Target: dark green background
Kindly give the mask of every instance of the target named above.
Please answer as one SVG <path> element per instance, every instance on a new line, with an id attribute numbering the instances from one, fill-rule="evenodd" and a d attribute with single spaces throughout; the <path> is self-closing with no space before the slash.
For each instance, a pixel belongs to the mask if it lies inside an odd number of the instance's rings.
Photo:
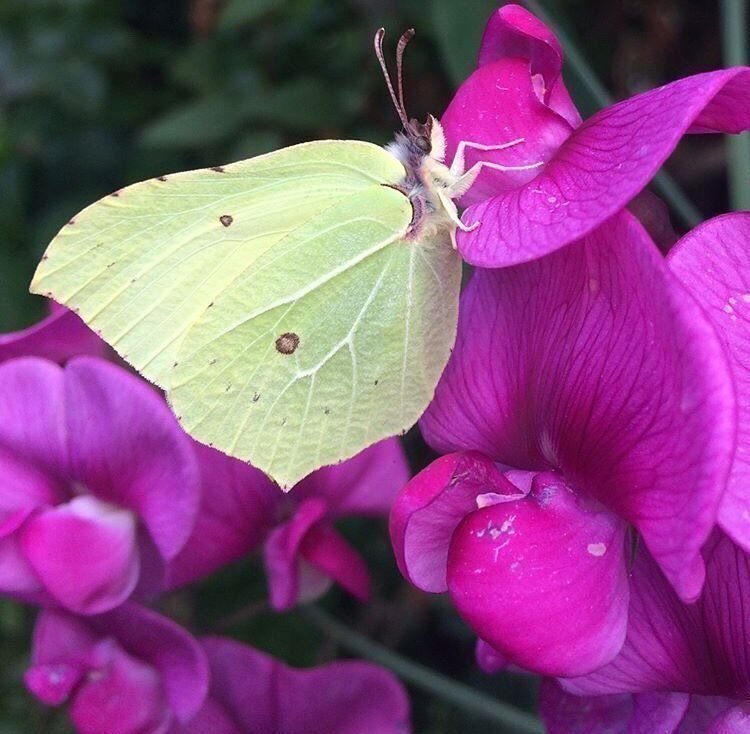
<path id="1" fill-rule="evenodd" d="M 83 206 L 125 184 L 171 171 L 224 163 L 300 141 L 319 138 L 357 138 L 385 144 L 397 125 L 371 48 L 375 28 L 385 25 L 391 45 L 405 28 L 414 26 L 418 33 L 407 54 L 406 93 L 411 115 L 440 114 L 458 83 L 470 71 L 485 19 L 497 4 L 486 0 L 337 0 L 192 0 L 0 0 L 0 332 L 32 323 L 42 306 L 25 294 L 36 260 L 55 231 Z M 717 11 L 714 3 L 658 0 L 548 2 L 546 7 L 573 38 L 611 92 L 619 98 L 680 76 L 721 66 Z M 410 657 L 528 709 L 533 709 L 534 685 L 519 676 L 489 677 L 478 673 L 472 659 L 473 638 L 444 599 L 426 597 L 407 587 L 395 571 L 383 524 L 351 521 L 345 529 L 367 556 L 375 577 L 376 598 L 370 606 L 358 606 L 334 590 L 325 605 L 351 626 Z M 164 600 L 164 610 L 198 631 L 225 631 L 301 665 L 331 659 L 341 651 L 297 614 L 278 616 L 265 612 L 262 574 L 253 560 L 225 571 L 199 589 Z M 68 731 L 64 718 L 37 707 L 23 691 L 19 678 L 26 664 L 32 611 L 0 601 L 0 733 Z M 669 164 L 672 173 L 707 216 L 727 208 L 722 139 L 714 136 L 686 141 Z M 487 724 L 419 692 L 413 692 L 415 732 L 422 734 L 487 732 Z M 409 436 L 410 458 L 417 469 L 429 458 L 417 436 Z M 596 108 L 584 89 L 572 81 L 571 88 L 585 115 Z"/>

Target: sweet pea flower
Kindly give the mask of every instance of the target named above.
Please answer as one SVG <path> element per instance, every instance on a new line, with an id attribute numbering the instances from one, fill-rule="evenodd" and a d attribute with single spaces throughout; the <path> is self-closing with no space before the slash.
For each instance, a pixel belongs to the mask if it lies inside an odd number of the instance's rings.
<path id="1" fill-rule="evenodd" d="M 633 734 L 744 734 L 750 730 L 750 710 L 746 704 L 750 695 L 750 557 L 724 534 L 717 530 L 704 549 L 708 578 L 701 598 L 691 606 L 682 603 L 647 552 L 641 549 L 634 564 L 627 640 L 614 661 L 588 676 L 560 681 L 563 687 L 551 681 L 544 682 L 539 706 L 550 734 L 587 734 L 594 732 Z"/>
<path id="2" fill-rule="evenodd" d="M 396 495 L 409 478 L 407 460 L 398 439 L 386 439 L 341 464 L 322 468 L 302 480 L 289 493 L 285 493 L 259 470 L 208 447 L 196 445 L 202 479 L 202 505 L 193 534 L 181 553 L 169 566 L 167 584 L 171 588 L 202 578 L 228 562 L 242 557 L 262 546 L 272 606 L 280 611 L 321 595 L 334 580 L 358 599 L 367 600 L 370 588 L 369 574 L 362 558 L 334 527 L 334 522 L 345 516 L 387 516 Z"/>
<path id="3" fill-rule="evenodd" d="M 61 364 L 73 356 L 86 354 L 97 356 L 103 355 L 106 349 L 105 343 L 92 331 L 81 320 L 75 313 L 50 300 L 49 305 L 49 314 L 39 322 L 25 329 L 0 335 L 0 363 L 10 359 L 26 356 L 36 356 L 45 358 Z"/>
<path id="4" fill-rule="evenodd" d="M 115 610 L 99 615 L 79 617 L 61 610 L 46 610 L 41 613 L 34 631 L 31 665 L 25 675 L 26 686 L 40 702 L 53 707 L 68 703 L 69 716 L 80 734 L 162 734 L 178 732 L 180 723 L 192 719 L 204 704 L 209 686 L 209 671 L 205 653 L 193 637 L 172 621 L 132 603 L 126 603 Z"/>
<path id="5" fill-rule="evenodd" d="M 117 366 L 93 357 L 76 357 L 63 367 L 34 356 L 6 361 L 0 367 L 0 592 L 32 603 L 55 604 L 81 614 L 95 614 L 115 608 L 134 593 L 149 593 L 161 584 L 164 564 L 181 550 L 193 528 L 200 491 L 193 447 L 162 398 L 145 383 Z"/>
<path id="6" fill-rule="evenodd" d="M 719 517 L 726 534 L 716 530 L 704 550 L 707 577 L 702 596 L 695 604 L 686 605 L 678 598 L 649 554 L 641 550 L 634 564 L 627 637 L 622 649 L 614 661 L 588 676 L 562 681 L 563 689 L 553 682 L 545 683 L 540 704 L 550 734 L 582 734 L 593 731 L 628 732 L 632 734 L 744 734 L 750 727 L 750 586 L 750 459 L 750 211 L 715 218 L 689 232 L 671 251 L 668 260 L 673 271 L 700 302 L 723 343 L 729 359 L 738 400 L 738 427 L 736 451 Z"/>
<path id="7" fill-rule="evenodd" d="M 178 729 L 179 734 L 255 734 L 277 732 L 292 734 L 407 734 L 411 731 L 409 723 L 409 703 L 403 687 L 389 672 L 369 663 L 353 661 L 338 662 L 302 670 L 291 668 L 268 655 L 232 640 L 209 636 L 202 641 L 211 668 L 211 686 L 206 704 L 192 721 Z"/>
<path id="8" fill-rule="evenodd" d="M 743 67 L 698 74 L 674 82 L 610 106 L 582 122 L 561 78 L 562 52 L 555 35 L 531 13 L 516 5 L 507 5 L 494 12 L 487 25 L 478 58 L 478 68 L 459 89 L 441 119 L 447 138 L 447 160 L 452 160 L 463 141 L 474 144 L 463 147 L 467 167 L 484 160 L 496 168 L 485 167 L 461 203 L 468 207 L 462 218 L 467 225 L 480 224 L 470 232 L 458 232 L 458 248 L 467 262 L 484 267 L 505 266 L 534 259 L 583 237 L 624 207 L 646 186 L 685 133 L 737 133 L 750 128 L 750 69 Z"/>
<path id="9" fill-rule="evenodd" d="M 391 516 L 391 537 L 400 568 L 410 581 L 425 591 L 449 593 L 461 616 L 499 657 L 522 668 L 555 676 L 583 675 L 613 660 L 625 640 L 631 579 L 627 568 L 635 535 L 648 549 L 680 599 L 695 601 L 706 577 L 701 551 L 715 524 L 732 460 L 736 426 L 732 380 L 722 344 L 701 309 L 673 274 L 637 219 L 623 211 L 582 240 L 538 260 L 498 270 L 477 270 L 462 296 L 457 344 L 420 427 L 427 441 L 444 455 L 411 481 L 396 501 Z"/>

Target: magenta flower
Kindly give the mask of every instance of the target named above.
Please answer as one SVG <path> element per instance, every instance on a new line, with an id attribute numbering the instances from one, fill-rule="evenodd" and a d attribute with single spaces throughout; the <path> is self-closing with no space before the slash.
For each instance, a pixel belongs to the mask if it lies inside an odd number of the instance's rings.
<path id="1" fill-rule="evenodd" d="M 10 359 L 25 356 L 34 356 L 43 357 L 62 364 L 72 356 L 85 354 L 100 356 L 106 351 L 106 344 L 80 320 L 77 315 L 50 300 L 50 314 L 36 324 L 24 330 L 4 334 L 0 334 L 0 363 Z"/>
<path id="2" fill-rule="evenodd" d="M 275 732 L 290 734 L 407 734 L 411 731 L 409 723 L 409 703 L 403 687 L 390 673 L 372 664 L 352 661 L 336 662 L 305 670 L 294 669 L 259 651 L 228 639 L 209 637 L 202 641 L 211 669 L 211 686 L 208 699 L 204 707 L 192 721 L 178 730 L 180 734 L 255 734 Z"/>
<path id="3" fill-rule="evenodd" d="M 466 224 L 481 223 L 474 231 L 458 233 L 458 248 L 469 263 L 490 267 L 504 266 L 537 258 L 585 236 L 630 202 L 645 186 L 674 149 L 683 134 L 713 132 L 737 133 L 750 128 L 750 69 L 738 68 L 711 72 L 688 77 L 614 105 L 582 122 L 561 79 L 562 53 L 554 34 L 530 13 L 515 4 L 498 9 L 488 23 L 479 53 L 478 68 L 457 92 L 441 120 L 448 140 L 447 159 L 452 160 L 462 140 L 476 145 L 464 147 L 467 166 L 486 160 L 496 168 L 485 167 L 461 203 L 469 205 L 462 219 Z M 485 150 L 519 140 L 524 141 L 500 150 Z"/>
<path id="4" fill-rule="evenodd" d="M 736 428 L 732 384 L 722 345 L 699 307 L 677 281 L 637 220 L 625 211 L 582 240 L 539 260 L 505 269 L 476 271 L 462 297 L 457 344 L 421 426 L 427 441 L 439 452 L 458 452 L 442 457 L 409 483 L 393 507 L 390 533 L 401 570 L 414 584 L 429 592 L 448 591 L 460 614 L 483 640 L 509 661 L 527 669 L 559 676 L 581 675 L 612 661 L 625 640 L 630 580 L 627 567 L 631 533 L 636 531 L 679 596 L 689 602 L 699 597 L 705 574 L 700 550 L 715 524 L 732 456 Z"/>
<path id="5" fill-rule="evenodd" d="M 182 552 L 168 567 L 168 587 L 175 587 L 202 578 L 228 562 L 243 557 L 262 545 L 272 607 L 283 610 L 322 594 L 334 580 L 356 597 L 366 601 L 370 588 L 369 575 L 363 559 L 337 531 L 332 523 L 345 516 L 387 516 L 396 495 L 410 477 L 404 452 L 397 439 L 389 439 L 374 445 L 348 461 L 316 471 L 285 494 L 260 471 L 207 447 L 196 445 L 202 477 L 203 501 L 194 532 Z"/>
<path id="6" fill-rule="evenodd" d="M 717 530 L 704 549 L 707 577 L 702 596 L 693 606 L 681 603 L 653 560 L 643 550 L 638 554 L 633 571 L 627 638 L 619 655 L 608 665 L 586 677 L 564 681 L 565 693 L 554 683 L 546 683 L 541 706 L 551 734 L 575 734 L 592 731 L 637 732 L 740 734 L 749 730 L 750 716 L 746 703 L 750 695 L 750 556 L 750 477 L 748 457 L 750 446 L 750 239 L 750 212 L 720 216 L 694 229 L 675 246 L 668 259 L 673 270 L 702 305 L 727 349 L 738 399 L 738 428 L 736 452 L 720 514 L 721 525 L 745 551 Z M 580 695 L 608 694 L 583 699 Z"/>
<path id="7" fill-rule="evenodd" d="M 161 397 L 142 381 L 114 365 L 92 357 L 73 358 L 64 368 L 42 359 L 31 357 L 7 361 L 0 366 L 0 592 L 35 603 L 56 604 L 78 613 L 91 614 L 111 610 L 137 591 L 145 593 L 159 587 L 164 564 L 181 550 L 193 528 L 199 500 L 199 486 L 192 446 Z"/>
<path id="8" fill-rule="evenodd" d="M 192 719 L 203 705 L 209 686 L 208 664 L 202 648 L 189 634 L 173 622 L 149 610 L 128 602 L 114 611 L 83 618 L 58 610 L 46 610 L 41 613 L 35 628 L 31 665 L 25 676 L 26 685 L 38 700 L 47 705 L 58 706 L 67 702 L 70 717 L 80 734 L 162 734 L 180 732 L 179 723 Z"/>

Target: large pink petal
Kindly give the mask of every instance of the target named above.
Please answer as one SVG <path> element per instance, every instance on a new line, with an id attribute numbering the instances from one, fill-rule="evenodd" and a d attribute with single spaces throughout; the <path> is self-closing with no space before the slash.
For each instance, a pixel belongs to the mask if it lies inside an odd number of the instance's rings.
<path id="1" fill-rule="evenodd" d="M 498 9 L 488 21 L 481 44 L 478 61 L 479 67 L 507 57 L 527 59 L 529 63 L 529 72 L 532 77 L 539 77 L 542 82 L 539 86 L 540 98 L 574 127 L 581 123 L 580 116 L 566 90 L 561 77 L 563 58 L 560 44 L 550 29 L 526 9 L 518 5 L 508 4 Z"/>
<path id="2" fill-rule="evenodd" d="M 34 516 L 25 523 L 21 531 L 23 553 L 46 590 L 61 604 L 72 611 L 83 614 L 96 614 L 116 607 L 129 597 L 138 581 L 139 571 L 139 557 L 136 545 L 136 525 L 133 513 L 104 503 L 91 496 L 80 496 L 65 504 L 44 511 Z"/>
<path id="3" fill-rule="evenodd" d="M 691 76 L 606 108 L 578 127 L 553 155 L 547 152 L 537 154 L 537 159 L 548 161 L 539 175 L 512 190 L 499 183 L 492 197 L 478 203 L 476 194 L 488 193 L 481 179 L 463 218 L 466 223 L 481 222 L 475 231 L 458 233 L 458 249 L 468 262 L 487 267 L 499 267 L 532 260 L 567 245 L 592 231 L 624 206 L 648 183 L 687 131 L 737 133 L 750 127 L 750 69 L 736 68 Z M 480 68 L 460 89 L 453 103 L 475 120 L 484 114 L 488 122 L 481 128 L 462 123 L 467 130 L 445 126 L 453 145 L 475 129 L 483 131 L 482 143 L 495 144 L 508 140 L 508 129 L 497 105 L 503 94 L 490 96 L 492 64 Z M 529 118 L 524 126 L 513 126 L 513 135 L 533 139 L 541 130 L 537 118 Z"/>
<path id="4" fill-rule="evenodd" d="M 677 731 L 688 707 L 689 695 L 676 693 L 649 693 L 632 696 L 627 694 L 587 697 L 580 697 L 568 694 L 551 680 L 545 680 L 540 691 L 540 712 L 548 734 L 659 734 L 672 734 Z"/>
<path id="5" fill-rule="evenodd" d="M 265 654 L 236 642 L 220 638 L 207 638 L 202 642 L 211 662 L 212 678 L 211 697 L 223 706 L 242 727 L 242 732 L 261 732 L 282 731 L 286 734 L 312 734 L 316 732 L 331 734 L 405 734 L 410 733 L 408 700 L 402 687 L 390 673 L 368 663 L 352 662 L 335 663 L 307 670 L 292 669 Z"/>
<path id="6" fill-rule="evenodd" d="M 436 460 L 409 482 L 397 498 L 390 515 L 390 535 L 398 566 L 403 575 L 422 590 L 439 593 L 447 590 L 447 561 L 450 542 L 455 529 L 467 514 L 476 510 L 478 495 L 491 495 L 497 500 L 502 496 L 510 500 L 517 499 L 521 494 L 486 456 L 472 452 L 445 455 Z"/>
<path id="7" fill-rule="evenodd" d="M 643 549 L 638 553 L 631 577 L 631 598 L 627 639 L 619 655 L 613 662 L 590 675 L 563 681 L 563 685 L 572 693 L 593 694 L 663 690 L 680 691 L 704 696 L 743 697 L 750 688 L 750 657 L 747 652 L 750 635 L 750 558 L 726 536 L 717 529 L 705 547 L 707 574 L 706 583 L 701 599 L 688 606 L 680 601 L 652 559 Z"/>
<path id="8" fill-rule="evenodd" d="M 490 145 L 504 144 L 522 138 L 524 142 L 500 151 L 481 152 L 471 148 L 466 148 L 465 163 L 467 169 L 481 160 L 508 166 L 527 166 L 547 163 L 552 160 L 558 149 L 571 134 L 572 126 L 542 101 L 530 75 L 528 61 L 518 58 L 506 58 L 486 64 L 477 69 L 459 89 L 441 118 L 447 139 L 446 161 L 451 162 L 461 141 Z M 483 170 L 460 202 L 465 206 L 482 202 L 500 192 L 511 192 L 524 185 L 533 186 L 533 182 L 540 174 L 540 166 L 519 170 Z M 471 237 L 475 238 L 490 228 L 483 224 Z M 468 214 L 464 221 L 471 222 L 478 217 L 471 219 Z"/>
<path id="9" fill-rule="evenodd" d="M 714 523 L 732 456 L 735 426 L 732 384 L 723 349 L 701 310 L 677 281 L 636 219 L 624 212 L 580 242 L 537 261 L 505 269 L 476 272 L 462 298 L 457 344 L 421 426 L 428 441 L 440 452 L 475 449 L 507 465 L 530 470 L 553 469 L 560 471 L 572 487 L 590 494 L 636 527 L 680 594 L 688 601 L 699 595 L 704 574 L 700 551 Z"/>
<path id="10" fill-rule="evenodd" d="M 719 517 L 722 527 L 739 543 L 750 551 L 750 415 L 750 211 L 718 217 L 697 227 L 682 239 L 670 253 L 669 262 L 672 269 L 702 306 L 725 344 L 733 373 L 738 405 L 738 425 L 737 448 L 727 491 L 722 501 Z"/>
<path id="11" fill-rule="evenodd" d="M 191 441 L 183 432 L 163 399 L 146 383 L 116 366 L 94 358 L 81 357 L 70 361 L 65 368 L 66 381 L 67 421 L 70 438 L 71 459 L 75 477 L 94 494 L 111 503 L 134 510 L 144 523 L 159 550 L 166 559 L 173 558 L 184 545 L 192 531 L 200 499 L 198 471 Z"/>
<path id="12" fill-rule="evenodd" d="M 574 675 L 592 671 L 614 658 L 624 641 L 627 622 L 628 584 L 624 558 L 624 524 L 609 512 L 587 506 L 554 473 L 536 476 L 531 493 L 524 499 L 485 507 L 467 516 L 454 533 L 448 557 L 448 584 L 450 595 L 459 612 L 479 636 L 514 663 L 524 668 L 549 675 Z"/>
<path id="13" fill-rule="evenodd" d="M 73 356 L 82 354 L 103 355 L 107 345 L 80 320 L 78 316 L 64 308 L 57 308 L 48 316 L 38 323 L 24 330 L 0 335 L 0 362 L 15 358 L 26 356 L 42 357 L 61 364 Z"/>
<path id="14" fill-rule="evenodd" d="M 202 492 L 200 510 L 191 536 L 177 557 L 169 563 L 167 586 L 173 588 L 203 578 L 222 566 L 244 556 L 259 547 L 273 526 L 277 509 L 285 497 L 280 489 L 262 472 L 247 464 L 210 448 L 196 443 L 194 447 L 199 462 Z"/>
<path id="15" fill-rule="evenodd" d="M 391 438 L 377 443 L 348 460 L 339 464 L 321 468 L 301 481 L 294 489 L 292 495 L 293 500 L 301 501 L 309 497 L 322 497 L 328 502 L 330 518 L 347 515 L 387 515 L 395 498 L 410 476 L 407 458 L 398 438 Z"/>

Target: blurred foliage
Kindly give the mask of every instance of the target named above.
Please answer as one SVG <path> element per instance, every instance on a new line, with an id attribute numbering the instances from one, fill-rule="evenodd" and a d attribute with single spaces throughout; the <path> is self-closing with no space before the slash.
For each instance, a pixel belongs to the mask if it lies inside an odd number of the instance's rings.
<path id="1" fill-rule="evenodd" d="M 124 184 L 172 171 L 218 164 L 305 140 L 330 137 L 387 142 L 397 123 L 371 50 L 375 28 L 386 26 L 391 50 L 401 31 L 413 25 L 418 33 L 407 54 L 406 91 L 410 115 L 441 114 L 458 82 L 471 70 L 485 20 L 497 3 L 486 0 L 179 0 L 0 0 L 0 332 L 35 321 L 42 306 L 25 294 L 37 258 L 56 230 L 82 207 Z M 630 0 L 623 2 L 588 0 L 547 0 L 546 7 L 563 24 L 615 96 L 622 97 L 683 75 L 721 66 L 716 8 L 699 0 Z M 533 686 L 526 678 L 481 675 L 473 665 L 473 637 L 443 599 L 428 598 L 406 587 L 396 572 L 383 523 L 355 522 L 344 528 L 370 561 L 377 592 L 373 603 L 362 608 L 334 590 L 325 601 L 329 609 L 357 629 L 423 663 L 529 710 L 533 709 Z M 332 658 L 338 650 L 297 614 L 272 615 L 264 605 L 264 584 L 257 562 L 250 561 L 225 570 L 199 588 L 166 598 L 163 609 L 198 631 L 225 631 L 302 666 Z M 21 677 L 27 658 L 32 612 L 10 602 L 0 602 L 0 733 L 68 732 L 64 717 L 37 708 L 22 690 Z M 674 175 L 707 215 L 726 208 L 723 145 L 717 136 L 694 136 L 669 162 Z M 486 732 L 487 725 L 427 696 L 414 693 L 415 731 L 423 734 Z M 408 447 L 415 470 L 430 458 L 417 434 L 409 434 Z M 571 89 L 585 115 L 594 108 L 581 89 Z"/>

